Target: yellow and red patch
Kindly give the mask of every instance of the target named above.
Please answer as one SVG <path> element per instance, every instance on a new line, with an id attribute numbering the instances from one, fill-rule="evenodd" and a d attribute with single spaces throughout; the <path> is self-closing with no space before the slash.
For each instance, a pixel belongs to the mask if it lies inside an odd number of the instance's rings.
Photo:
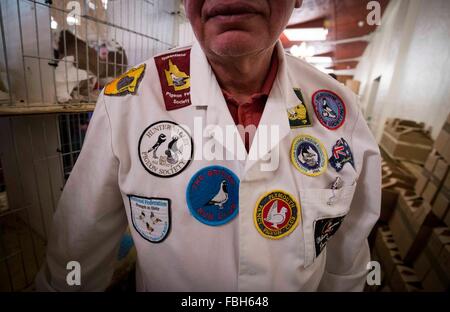
<path id="1" fill-rule="evenodd" d="M 269 192 L 260 197 L 254 211 L 254 223 L 259 233 L 263 236 L 270 239 L 279 239 L 288 235 L 297 227 L 300 217 L 300 206 L 293 196 L 284 191 L 278 190 Z"/>

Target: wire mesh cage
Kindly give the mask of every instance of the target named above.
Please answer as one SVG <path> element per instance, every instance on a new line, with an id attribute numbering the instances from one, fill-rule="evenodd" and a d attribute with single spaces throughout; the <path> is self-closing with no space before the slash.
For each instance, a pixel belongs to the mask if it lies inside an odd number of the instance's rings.
<path id="1" fill-rule="evenodd" d="M 1 46 L 0 59 L 1 72 L 0 99 L 1 106 L 51 106 L 51 104 L 70 104 L 93 103 L 102 87 L 110 80 L 124 72 L 130 64 L 135 64 L 157 53 L 171 48 L 176 44 L 178 29 L 177 1 L 121 0 L 80 0 L 76 1 L 62 0 L 1 0 L 0 5 Z"/>
<path id="2" fill-rule="evenodd" d="M 192 38 L 178 0 L 16 0 L 0 0 L 0 291 L 19 291 L 32 289 L 35 276 L 42 262 L 52 217 L 63 188 L 80 152 L 92 112 L 98 95 L 107 83 L 133 66 L 156 54 L 178 45 L 180 41 L 187 42 Z"/>

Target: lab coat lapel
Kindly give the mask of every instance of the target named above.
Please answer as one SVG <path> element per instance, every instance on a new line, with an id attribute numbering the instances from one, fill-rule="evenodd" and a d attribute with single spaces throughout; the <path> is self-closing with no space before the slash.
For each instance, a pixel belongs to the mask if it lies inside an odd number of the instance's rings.
<path id="1" fill-rule="evenodd" d="M 204 132 L 206 140 L 211 139 L 215 140 L 216 146 L 223 146 L 228 153 L 227 157 L 233 157 L 230 159 L 236 159 L 243 160 L 246 156 L 245 146 L 240 136 L 227 106 L 220 87 L 212 70 L 198 42 L 195 42 L 192 47 L 191 54 L 191 100 L 193 106 L 206 108 L 206 124 L 204 124 Z M 234 145 L 229 143 L 234 141 Z"/>
<path id="2" fill-rule="evenodd" d="M 260 122 L 251 146 L 245 169 L 246 172 L 259 162 L 269 159 L 269 155 L 276 149 L 280 149 L 279 144 L 290 132 L 289 122 L 287 112 L 287 108 L 294 106 L 299 103 L 297 98 L 296 98 L 286 64 L 284 51 L 279 41 L 276 46 L 279 60 L 279 64 L 277 76 L 269 96 Z"/>

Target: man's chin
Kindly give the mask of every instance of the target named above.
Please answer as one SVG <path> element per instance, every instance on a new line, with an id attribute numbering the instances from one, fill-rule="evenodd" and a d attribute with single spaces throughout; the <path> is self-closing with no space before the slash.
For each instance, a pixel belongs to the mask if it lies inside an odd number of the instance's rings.
<path id="1" fill-rule="evenodd" d="M 211 41 L 210 49 L 216 54 L 220 56 L 230 56 L 235 57 L 249 55 L 261 50 L 262 44 L 262 40 L 254 40 L 259 37 L 254 33 L 253 37 L 251 33 L 243 31 L 228 31 L 217 36 Z"/>

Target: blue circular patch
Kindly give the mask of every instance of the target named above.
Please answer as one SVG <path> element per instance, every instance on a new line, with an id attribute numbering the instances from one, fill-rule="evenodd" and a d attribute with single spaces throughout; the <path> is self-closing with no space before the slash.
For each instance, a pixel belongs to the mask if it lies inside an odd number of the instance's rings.
<path id="1" fill-rule="evenodd" d="M 312 95 L 312 101 L 315 113 L 318 119 L 323 126 L 331 130 L 335 130 L 339 128 L 343 124 L 345 120 L 346 110 L 345 105 L 342 99 L 335 93 L 331 91 L 327 90 L 319 90 Z"/>
<path id="2" fill-rule="evenodd" d="M 191 213 L 198 221 L 211 226 L 217 226 L 225 224 L 232 220 L 238 213 L 239 207 L 239 178 L 230 170 L 221 166 L 209 166 L 198 171 L 190 180 L 186 192 L 186 198 L 188 207 Z"/>

